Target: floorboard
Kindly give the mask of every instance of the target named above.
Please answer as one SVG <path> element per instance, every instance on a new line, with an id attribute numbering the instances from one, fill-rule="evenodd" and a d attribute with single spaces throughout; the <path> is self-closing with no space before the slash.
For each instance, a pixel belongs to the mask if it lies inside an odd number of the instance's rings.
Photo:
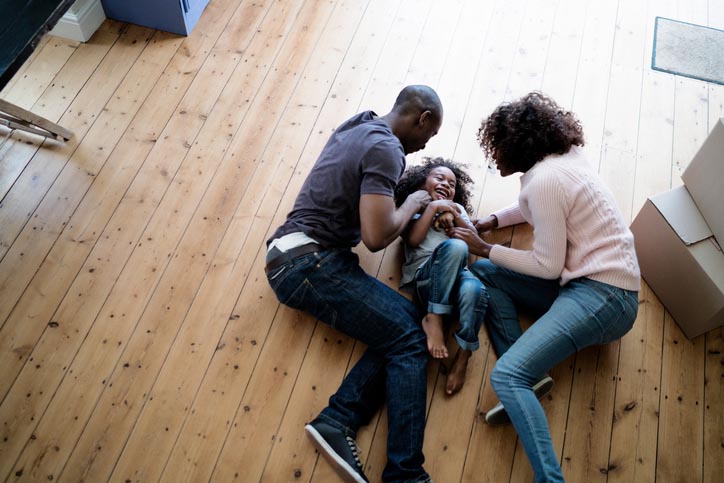
<path id="1" fill-rule="evenodd" d="M 446 111 L 442 131 L 407 162 L 419 163 L 423 156 L 444 156 L 465 163 L 474 178 L 473 205 L 480 217 L 517 199 L 518 177 L 503 178 L 487 165 L 475 136 L 481 120 L 498 104 L 534 90 L 542 90 L 579 115 L 586 137 L 585 151 L 611 188 L 627 220 L 633 219 L 648 196 L 681 184 L 680 175 L 714 124 L 724 115 L 724 86 L 650 70 L 656 15 L 724 29 L 723 0 L 605 1 L 458 0 L 447 2 L 408 0 L 212 0 L 190 36 L 182 37 L 107 19 L 87 44 L 47 37 L 0 94 L 76 132 L 66 144 L 14 132 L 0 148 L 0 475 L 2 481 L 289 481 L 336 482 L 336 475 L 305 438 L 302 425 L 316 415 L 366 347 L 305 315 L 279 305 L 263 274 L 266 238 L 282 221 L 330 132 L 343 120 L 364 108 L 385 114 L 403 85 L 423 82 L 438 89 Z M 590 482 L 719 481 L 724 467 L 722 329 L 688 340 L 645 283 L 636 325 L 620 342 L 581 351 L 550 371 L 557 384 L 543 403 L 566 480 Z M 530 482 L 533 473 L 512 426 L 487 427 L 483 414 L 497 402 L 488 380 L 495 358 L 484 330 L 461 393 L 447 397 L 440 362 L 428 365 L 427 468 L 436 481 Z M 357 436 L 370 481 L 379 481 L 386 461 L 387 415 L 383 409 Z M 391 287 L 399 287 L 401 247 L 397 241 L 380 253 L 356 248 L 363 268 Z M 494 233 L 492 241 L 519 247 L 531 245 L 533 229 L 524 225 Z"/>

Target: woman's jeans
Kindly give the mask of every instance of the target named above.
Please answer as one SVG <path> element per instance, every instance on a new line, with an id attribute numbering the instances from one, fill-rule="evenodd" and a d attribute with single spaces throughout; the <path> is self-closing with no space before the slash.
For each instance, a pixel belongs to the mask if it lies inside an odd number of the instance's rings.
<path id="1" fill-rule="evenodd" d="M 491 374 L 491 384 L 512 421 L 534 470 L 536 482 L 563 482 L 563 477 L 543 409 L 532 390 L 532 385 L 541 379 L 547 371 L 581 349 L 591 345 L 608 343 L 618 339 L 630 330 L 636 317 L 638 305 L 637 293 L 585 278 L 574 279 L 561 288 L 557 280 L 547 280 L 525 275 L 493 265 L 489 260 L 479 260 L 469 269 L 484 282 L 489 294 L 489 305 L 485 320 L 494 349 L 499 358 Z M 518 318 L 517 308 L 524 309 L 538 319 L 523 333 Z"/>
<path id="2" fill-rule="evenodd" d="M 415 273 L 415 285 L 418 297 L 427 307 L 427 313 L 444 315 L 454 313 L 457 308 L 460 325 L 454 334 L 461 349 L 473 351 L 479 348 L 479 332 L 482 326 L 488 300 L 484 284 L 467 269 L 469 253 L 467 244 L 461 240 L 451 238 L 437 246 L 429 258 Z"/>
<path id="3" fill-rule="evenodd" d="M 362 270 L 357 255 L 349 250 L 331 249 L 301 256 L 268 273 L 267 278 L 279 301 L 290 307 L 308 312 L 326 324 L 366 344 L 368 348 L 359 361 L 350 371 L 335 394 L 331 396 L 328 407 L 323 410 L 319 417 L 354 438 L 359 427 L 368 423 L 383 403 L 387 401 L 388 419 L 387 464 L 383 474 L 384 481 L 422 481 L 429 477 L 422 466 L 424 459 L 422 450 L 424 435 L 427 385 L 426 370 L 428 355 L 425 335 L 418 323 L 422 315 L 413 303 Z"/>

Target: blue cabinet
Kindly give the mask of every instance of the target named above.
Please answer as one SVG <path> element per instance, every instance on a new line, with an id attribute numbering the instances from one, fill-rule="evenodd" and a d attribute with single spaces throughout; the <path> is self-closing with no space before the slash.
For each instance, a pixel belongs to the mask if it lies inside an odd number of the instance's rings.
<path id="1" fill-rule="evenodd" d="M 107 17 L 121 21 L 140 25 L 183 35 L 189 34 L 200 17 L 209 0 L 102 0 L 102 4 Z"/>

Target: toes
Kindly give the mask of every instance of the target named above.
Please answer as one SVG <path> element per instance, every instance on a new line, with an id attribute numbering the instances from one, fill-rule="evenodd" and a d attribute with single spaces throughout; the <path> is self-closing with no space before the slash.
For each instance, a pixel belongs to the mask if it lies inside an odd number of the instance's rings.
<path id="1" fill-rule="evenodd" d="M 461 381 L 455 380 L 453 377 L 453 380 L 449 380 L 447 383 L 446 388 L 446 392 L 448 395 L 452 395 L 458 392 L 459 392 L 463 385 Z"/>
<path id="2" fill-rule="evenodd" d="M 434 343 L 431 339 L 428 339 L 428 345 L 427 343 L 428 350 L 431 356 L 436 359 L 444 359 L 448 357 L 448 352 L 445 346 L 439 346 Z"/>

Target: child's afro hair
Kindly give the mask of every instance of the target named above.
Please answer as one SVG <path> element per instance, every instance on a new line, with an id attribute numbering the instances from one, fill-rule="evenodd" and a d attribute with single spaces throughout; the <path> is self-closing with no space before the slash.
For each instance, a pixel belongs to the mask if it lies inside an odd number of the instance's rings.
<path id="1" fill-rule="evenodd" d="M 472 215 L 473 211 L 470 201 L 471 195 L 469 190 L 469 186 L 475 183 L 464 169 L 462 165 L 447 159 L 440 157 L 424 157 L 421 165 L 410 166 L 402 176 L 394 191 L 396 206 L 401 206 L 409 195 L 414 192 L 423 188 L 426 180 L 431 171 L 438 167 L 445 167 L 451 170 L 456 178 L 456 187 L 453 201 L 463 206 L 468 213 Z"/>

